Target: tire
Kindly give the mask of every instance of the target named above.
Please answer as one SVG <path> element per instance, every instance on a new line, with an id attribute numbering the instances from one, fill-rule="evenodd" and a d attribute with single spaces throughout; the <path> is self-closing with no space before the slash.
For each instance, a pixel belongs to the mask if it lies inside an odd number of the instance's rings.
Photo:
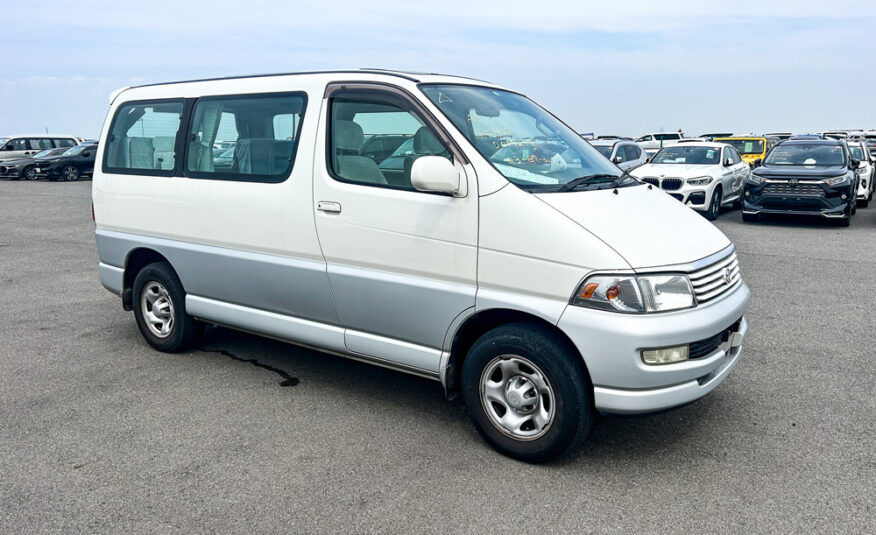
<path id="1" fill-rule="evenodd" d="M 32 181 L 38 179 L 36 172 L 36 168 L 33 166 L 28 166 L 22 170 L 21 174 L 21 178 Z"/>
<path id="2" fill-rule="evenodd" d="M 80 172 L 78 168 L 74 165 L 67 165 L 62 168 L 61 177 L 66 181 L 78 181 L 80 177 Z"/>
<path id="3" fill-rule="evenodd" d="M 133 307 L 138 328 L 145 339 L 155 349 L 165 352 L 177 352 L 186 350 L 197 343 L 203 333 L 203 324 L 195 320 L 187 314 L 185 307 L 185 292 L 179 279 L 168 262 L 157 262 L 145 266 L 136 276 L 133 286 Z M 151 315 L 152 319 L 147 321 L 147 315 Z"/>
<path id="4" fill-rule="evenodd" d="M 703 214 L 706 219 L 712 221 L 716 220 L 720 212 L 720 209 L 722 197 L 722 192 L 720 188 L 715 188 L 707 211 Z"/>
<path id="5" fill-rule="evenodd" d="M 525 462 L 538 463 L 548 461 L 576 449 L 589 433 L 594 417 L 592 386 L 582 360 L 573 346 L 557 334 L 536 324 L 521 322 L 497 327 L 480 337 L 469 351 L 462 368 L 462 394 L 472 420 L 480 435 L 497 450 L 505 455 Z M 508 419 L 505 427 L 502 422 L 508 414 L 517 417 Z"/>
<path id="6" fill-rule="evenodd" d="M 757 222 L 759 219 L 759 214 L 750 214 L 742 213 L 742 218 L 743 222 Z"/>
<path id="7" fill-rule="evenodd" d="M 841 219 L 837 220 L 836 221 L 837 226 L 842 227 L 850 227 L 851 217 L 852 216 L 848 215 L 847 216 Z"/>
<path id="8" fill-rule="evenodd" d="M 858 206 L 859 204 L 860 208 L 867 208 L 869 205 L 869 198 L 865 198 L 867 199 L 859 200 L 858 202 Z"/>

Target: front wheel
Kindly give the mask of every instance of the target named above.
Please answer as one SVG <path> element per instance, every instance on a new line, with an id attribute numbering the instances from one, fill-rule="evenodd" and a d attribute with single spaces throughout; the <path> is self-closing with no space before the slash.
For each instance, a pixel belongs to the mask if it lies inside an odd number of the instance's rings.
<path id="1" fill-rule="evenodd" d="M 203 324 L 195 320 L 187 314 L 185 306 L 185 292 L 177 275 L 168 262 L 158 262 L 145 266 L 137 275 L 133 283 L 134 309 L 136 322 L 141 333 L 148 343 L 156 349 L 166 352 L 176 352 L 185 350 L 196 344 L 203 332 Z"/>
<path id="2" fill-rule="evenodd" d="M 79 180 L 80 176 L 80 171 L 76 166 L 72 165 L 66 165 L 62 170 L 62 174 L 63 178 L 67 181 L 75 181 Z"/>
<path id="3" fill-rule="evenodd" d="M 545 462 L 575 449 L 589 433 L 593 419 L 592 387 L 580 356 L 571 344 L 549 329 L 531 323 L 515 323 L 492 329 L 475 342 L 463 363 L 462 376 L 463 398 L 478 431 L 492 446 L 505 455 L 527 462 Z"/>
<path id="4" fill-rule="evenodd" d="M 30 180 L 37 180 L 38 177 L 36 172 L 36 168 L 32 166 L 28 166 L 22 171 L 21 175 L 23 179 Z"/>
<path id="5" fill-rule="evenodd" d="M 708 220 L 712 221 L 718 218 L 720 210 L 722 195 L 720 188 L 715 188 L 711 200 L 709 207 L 705 213 L 704 212 L 704 217 Z"/>

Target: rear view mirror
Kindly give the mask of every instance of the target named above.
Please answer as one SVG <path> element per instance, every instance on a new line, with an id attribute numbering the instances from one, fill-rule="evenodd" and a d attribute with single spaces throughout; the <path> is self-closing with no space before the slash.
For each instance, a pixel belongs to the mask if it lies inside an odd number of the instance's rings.
<path id="1" fill-rule="evenodd" d="M 728 157 L 729 158 L 726 158 L 724 162 L 724 166 L 731 166 L 733 163 L 732 159 Z"/>
<path id="2" fill-rule="evenodd" d="M 614 163 L 622 163 L 623 160 L 621 156 L 615 156 L 613 160 Z"/>
<path id="3" fill-rule="evenodd" d="M 421 156 L 414 161 L 411 170 L 411 183 L 418 191 L 448 193 L 457 196 L 460 192 L 460 174 L 452 162 L 441 156 Z"/>

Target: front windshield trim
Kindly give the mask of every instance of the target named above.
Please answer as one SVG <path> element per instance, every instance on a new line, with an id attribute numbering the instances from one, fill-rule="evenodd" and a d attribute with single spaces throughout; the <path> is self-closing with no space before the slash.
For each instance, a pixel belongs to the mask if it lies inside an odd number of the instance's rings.
<path id="1" fill-rule="evenodd" d="M 538 183 L 522 184 L 514 180 L 498 168 L 499 162 L 495 162 L 479 150 L 465 132 L 463 132 L 450 116 L 426 93 L 425 88 L 434 87 L 466 87 L 490 91 L 498 91 L 519 97 L 526 100 L 543 113 L 551 118 L 564 128 L 574 137 L 586 145 L 602 158 L 606 159 L 588 141 L 581 138 L 577 131 L 572 128 L 565 122 L 554 114 L 526 96 L 525 94 L 508 89 L 500 87 L 471 83 L 457 82 L 450 82 L 446 83 L 440 82 L 417 83 L 417 86 L 425 100 L 435 107 L 452 126 L 465 140 L 474 152 L 480 156 L 501 176 L 509 183 L 525 191 L 533 189 L 543 190 L 550 186 L 555 186 L 557 191 L 564 184 L 542 184 Z M 608 170 L 615 172 L 618 179 L 625 174 L 608 160 Z"/>

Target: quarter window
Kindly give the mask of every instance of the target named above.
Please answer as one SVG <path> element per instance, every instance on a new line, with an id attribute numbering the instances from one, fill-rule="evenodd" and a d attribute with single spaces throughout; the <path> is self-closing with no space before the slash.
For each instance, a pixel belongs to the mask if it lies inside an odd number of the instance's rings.
<path id="1" fill-rule="evenodd" d="M 413 164 L 418 158 L 428 155 L 438 155 L 452 160 L 451 155 L 429 126 L 402 99 L 377 93 L 363 93 L 337 96 L 332 99 L 330 117 L 329 167 L 332 175 L 338 180 L 372 186 L 416 191 L 411 182 L 411 171 Z"/>
<path id="2" fill-rule="evenodd" d="M 168 176 L 172 175 L 176 165 L 176 143 L 185 104 L 181 101 L 156 101 L 145 103 L 128 103 L 120 106 L 115 116 L 107 141 L 105 170 L 119 173 L 161 175 Z"/>
<path id="3" fill-rule="evenodd" d="M 195 104 L 192 114 L 192 124 L 187 145 L 186 176 L 227 180 L 266 182 L 281 182 L 287 178 L 293 166 L 300 129 L 306 103 L 306 96 L 302 93 L 200 98 Z"/>

